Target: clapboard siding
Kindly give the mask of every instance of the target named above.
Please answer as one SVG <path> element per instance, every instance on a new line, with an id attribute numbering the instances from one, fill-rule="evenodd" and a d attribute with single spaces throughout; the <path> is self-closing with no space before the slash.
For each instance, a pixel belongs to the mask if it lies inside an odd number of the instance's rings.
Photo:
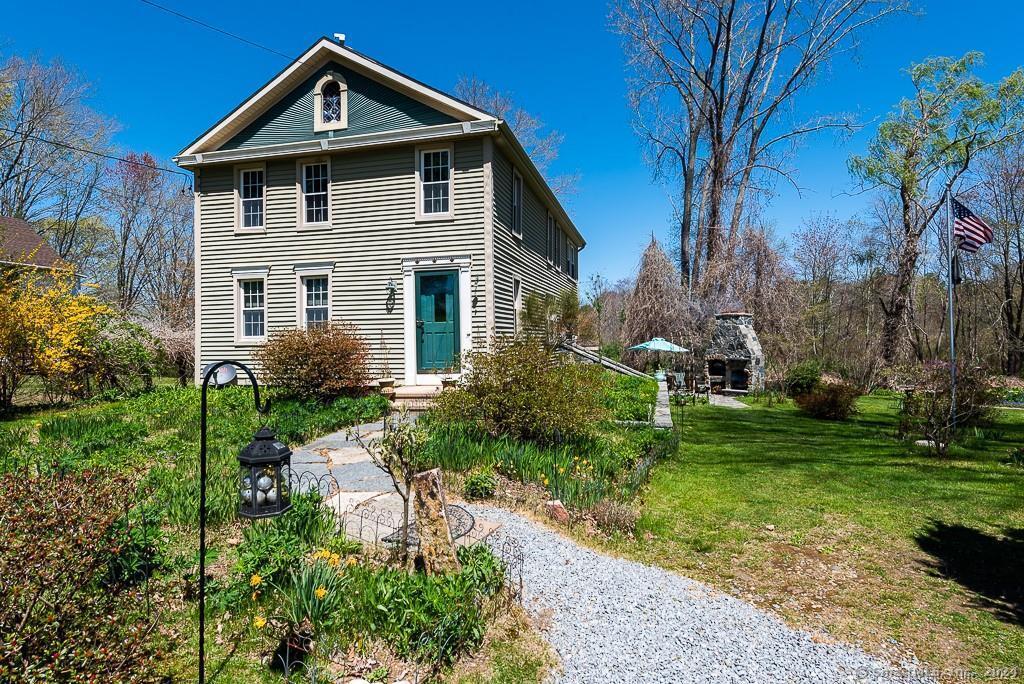
<path id="1" fill-rule="evenodd" d="M 479 138 L 455 142 L 454 197 L 455 219 L 444 222 L 416 222 L 415 217 L 415 150 L 412 146 L 370 149 L 331 156 L 331 226 L 327 229 L 298 229 L 297 160 L 267 161 L 266 230 L 264 234 L 235 233 L 235 166 L 204 167 L 199 179 L 201 364 L 228 357 L 250 362 L 252 346 L 234 343 L 235 317 L 233 267 L 269 267 L 266 291 L 268 332 L 298 325 L 298 280 L 293 268 L 298 264 L 332 261 L 332 319 L 353 322 L 370 345 L 375 373 L 383 370 L 382 336 L 388 348 L 387 359 L 392 375 L 404 381 L 403 289 L 401 259 L 420 256 L 471 256 L 472 298 L 478 302 L 472 309 L 472 332 L 475 345 L 486 339 L 488 327 L 484 305 L 484 196 L 482 142 Z M 398 288 L 393 308 L 387 311 L 387 282 L 392 278 Z"/>
<path id="2" fill-rule="evenodd" d="M 577 284 L 563 272 L 547 262 L 547 209 L 527 182 L 524 188 L 523 234 L 521 239 L 511 232 L 513 163 L 503 154 L 496 149 L 493 164 L 494 186 L 494 308 L 495 314 L 494 329 L 499 334 L 512 333 L 515 329 L 515 314 L 513 296 L 513 278 L 522 280 L 523 298 L 532 293 L 539 295 L 557 295 L 568 289 L 575 291 Z"/>
<path id="3" fill-rule="evenodd" d="M 315 139 L 339 137 L 451 123 L 456 119 L 356 72 L 332 62 L 323 66 L 311 77 L 271 107 L 220 148 L 231 149 Z M 314 90 L 318 81 L 328 71 L 343 74 L 348 88 L 348 127 L 342 130 L 314 132 Z"/>

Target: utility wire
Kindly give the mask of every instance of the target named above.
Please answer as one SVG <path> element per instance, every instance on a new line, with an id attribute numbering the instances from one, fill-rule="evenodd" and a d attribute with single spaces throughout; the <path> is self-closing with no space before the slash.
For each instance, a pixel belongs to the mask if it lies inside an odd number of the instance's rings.
<path id="1" fill-rule="evenodd" d="M 278 56 L 290 61 L 295 59 L 291 56 L 236 34 L 207 23 L 195 18 L 150 0 L 140 0 L 142 3 L 212 31 L 216 32 Z"/>
<path id="2" fill-rule="evenodd" d="M 120 157 L 57 141 L 12 129 L 0 126 L 0 130 L 4 131 L 13 135 L 35 140 L 43 143 L 108 159 L 158 171 L 179 175 L 191 179 L 191 174 L 181 171 L 156 165 L 152 165 L 137 161 Z"/>

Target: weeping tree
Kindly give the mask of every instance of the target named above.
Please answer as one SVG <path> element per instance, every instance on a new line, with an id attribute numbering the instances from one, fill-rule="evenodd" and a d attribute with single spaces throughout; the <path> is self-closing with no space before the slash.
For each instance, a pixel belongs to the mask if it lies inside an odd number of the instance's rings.
<path id="1" fill-rule="evenodd" d="M 683 306 L 683 294 L 677 270 L 656 239 L 652 238 L 642 256 L 635 287 L 627 303 L 623 325 L 623 341 L 627 347 L 658 337 L 680 342 L 683 332 L 684 311 Z M 634 356 L 632 360 L 636 361 L 639 356 Z"/>

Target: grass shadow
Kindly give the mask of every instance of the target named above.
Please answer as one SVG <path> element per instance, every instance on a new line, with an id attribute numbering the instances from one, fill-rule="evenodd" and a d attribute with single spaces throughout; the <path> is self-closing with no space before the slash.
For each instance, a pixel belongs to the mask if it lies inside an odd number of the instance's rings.
<path id="1" fill-rule="evenodd" d="M 1000 537 L 966 525 L 944 523 L 933 519 L 924 530 L 914 538 L 920 549 L 934 558 L 928 565 L 935 574 L 953 580 L 976 595 L 978 606 L 991 612 L 1004 622 L 1024 626 L 1024 535 L 1024 529 L 1007 528 Z"/>

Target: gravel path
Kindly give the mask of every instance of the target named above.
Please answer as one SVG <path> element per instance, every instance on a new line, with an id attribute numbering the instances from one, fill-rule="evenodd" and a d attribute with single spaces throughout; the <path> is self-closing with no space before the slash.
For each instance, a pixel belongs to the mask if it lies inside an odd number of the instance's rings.
<path id="1" fill-rule="evenodd" d="M 935 681 L 916 670 L 898 672 L 855 647 L 814 642 L 810 634 L 787 627 L 781 620 L 740 600 L 720 593 L 708 586 L 661 569 L 605 555 L 583 548 L 560 534 L 503 509 L 471 505 L 473 512 L 502 525 L 489 541 L 497 547 L 506 538 L 517 539 L 524 549 L 524 603 L 529 611 L 549 615 L 545 625 L 546 636 L 561 660 L 563 670 L 552 679 L 559 684 L 596 684 L 608 682 L 683 684 L 700 682 L 771 683 L 922 683 Z"/>

